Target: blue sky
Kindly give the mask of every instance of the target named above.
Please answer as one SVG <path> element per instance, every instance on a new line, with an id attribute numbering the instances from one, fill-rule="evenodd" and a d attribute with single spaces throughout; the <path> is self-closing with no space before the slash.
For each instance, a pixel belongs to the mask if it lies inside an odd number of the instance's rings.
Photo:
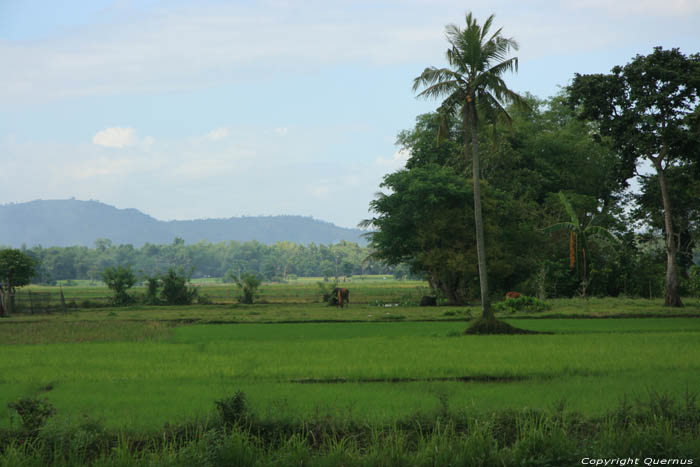
<path id="1" fill-rule="evenodd" d="M 513 89 L 543 97 L 554 95 L 576 73 L 608 72 L 612 66 L 626 63 L 636 54 L 648 54 L 653 46 L 678 47 L 685 53 L 700 52 L 700 0 L 579 0 L 575 2 L 531 1 L 477 1 L 468 3 L 444 0 L 266 1 L 213 2 L 205 1 L 74 1 L 0 0 L 0 189 L 0 203 L 62 198 L 95 199 L 123 208 L 134 207 L 162 220 L 249 215 L 302 214 L 351 227 L 370 215 L 366 210 L 384 175 L 401 167 L 405 157 L 394 144 L 397 132 L 412 127 L 416 115 L 435 109 L 437 102 L 417 100 L 411 90 L 412 80 L 428 65 L 444 66 L 445 24 L 462 25 L 468 7 L 481 22 L 492 12 L 504 34 L 519 40 L 520 73 L 505 78 Z"/>

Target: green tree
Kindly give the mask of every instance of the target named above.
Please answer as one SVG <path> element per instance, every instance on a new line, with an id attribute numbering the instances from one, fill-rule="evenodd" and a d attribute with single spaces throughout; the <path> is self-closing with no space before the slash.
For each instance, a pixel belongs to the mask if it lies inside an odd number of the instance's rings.
<path id="1" fill-rule="evenodd" d="M 676 238 L 679 273 L 683 279 L 687 279 L 688 270 L 693 263 L 693 251 L 700 240 L 700 170 L 686 164 L 667 167 L 664 171 L 667 182 L 669 195 L 673 209 L 671 216 L 671 221 Z M 633 213 L 635 218 L 642 221 L 649 228 L 656 232 L 662 232 L 664 228 L 664 220 L 662 200 L 659 188 L 658 175 L 653 174 L 640 177 L 640 183 L 641 193 L 635 197 L 637 207 Z"/>
<path id="2" fill-rule="evenodd" d="M 168 272 L 161 277 L 162 290 L 161 295 L 165 303 L 169 305 L 187 305 L 192 304 L 194 300 L 198 297 L 198 288 L 188 285 L 189 278 L 182 269 L 176 270 L 173 268 L 169 268 Z"/>
<path id="3" fill-rule="evenodd" d="M 475 239 L 474 218 L 469 201 L 473 199 L 473 189 L 465 178 L 450 167 L 427 165 L 409 170 L 402 170 L 386 176 L 381 186 L 388 189 L 389 194 L 380 193 L 369 205 L 376 217 L 362 223 L 364 227 L 372 226 L 377 229 L 370 235 L 373 258 L 394 266 L 407 264 L 412 272 L 424 275 L 433 289 L 438 290 L 453 304 L 463 304 L 480 296 Z M 538 244 L 534 237 L 541 235 L 533 228 L 534 212 L 531 207 L 511 198 L 508 193 L 496 190 L 485 184 L 485 230 L 491 246 L 488 252 L 495 287 L 502 291 L 512 290 L 516 285 L 521 284 L 534 272 L 535 259 L 523 245 Z"/>
<path id="4" fill-rule="evenodd" d="M 237 287 L 239 288 L 240 294 L 238 298 L 239 302 L 243 304 L 253 304 L 254 300 L 257 296 L 257 288 L 261 285 L 261 281 L 255 274 L 249 273 L 244 273 L 240 279 L 234 275 L 234 280 Z"/>
<path id="5" fill-rule="evenodd" d="M 466 17 L 466 28 L 462 29 L 455 25 L 447 25 L 446 30 L 447 40 L 451 44 L 446 54 L 450 68 L 427 67 L 414 81 L 413 91 L 424 88 L 418 95 L 431 98 L 445 98 L 440 107 L 440 112 L 444 115 L 459 113 L 464 127 L 464 151 L 465 163 L 471 155 L 472 163 L 474 212 L 482 310 L 482 319 L 489 321 L 496 321 L 490 305 L 480 188 L 479 133 L 480 119 L 494 121 L 498 118 L 510 119 L 504 105 L 510 102 L 521 102 L 522 98 L 507 87 L 502 77 L 504 73 L 517 70 L 518 57 L 507 58 L 511 51 L 519 49 L 515 39 L 502 37 L 500 29 L 490 33 L 494 16 L 490 15 L 481 27 L 469 12 Z"/>
<path id="6" fill-rule="evenodd" d="M 129 304 L 132 299 L 127 293 L 127 290 L 131 288 L 136 282 L 136 276 L 130 267 L 115 266 L 105 268 L 102 273 L 102 280 L 114 293 L 114 303 L 119 306 L 123 306 Z"/>
<path id="7" fill-rule="evenodd" d="M 628 65 L 614 67 L 611 74 L 576 75 L 569 89 L 572 106 L 580 105 L 582 117 L 598 123 L 601 134 L 611 139 L 620 156 L 619 175 L 624 181 L 635 174 L 637 161 L 642 158 L 649 160 L 655 168 L 663 207 L 666 250 L 666 278 L 665 305 L 673 307 L 683 306 L 680 296 L 677 262 L 678 240 L 673 223 L 673 206 L 665 170 L 681 161 L 697 161 L 700 157 L 700 111 L 698 107 L 700 88 L 700 55 L 696 54 L 686 57 L 678 49 L 664 50 L 657 46 L 652 54 L 645 56 L 637 55 Z"/>
<path id="8" fill-rule="evenodd" d="M 36 273 L 38 262 L 32 257 L 18 249 L 5 249 L 0 251 L 0 316 L 4 316 L 13 312 L 14 306 L 14 299 L 16 288 L 28 285 Z"/>
<path id="9" fill-rule="evenodd" d="M 560 192 L 559 197 L 571 221 L 554 224 L 544 230 L 550 233 L 564 230 L 570 233 L 570 246 L 569 251 L 570 267 L 576 271 L 577 280 L 581 287 L 582 296 L 585 296 L 589 280 L 589 276 L 591 256 L 589 246 L 589 241 L 595 239 L 602 239 L 614 244 L 619 244 L 618 239 L 608 230 L 600 226 L 592 225 L 596 218 L 593 218 L 589 224 L 585 226 L 581 223 L 575 211 L 567 199 L 564 193 Z"/>

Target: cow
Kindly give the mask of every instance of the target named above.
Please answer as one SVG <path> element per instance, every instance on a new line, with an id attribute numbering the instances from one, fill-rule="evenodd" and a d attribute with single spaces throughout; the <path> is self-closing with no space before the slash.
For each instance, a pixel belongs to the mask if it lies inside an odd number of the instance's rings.
<path id="1" fill-rule="evenodd" d="M 343 308 L 346 302 L 349 307 L 349 290 L 346 288 L 339 288 L 337 287 L 333 289 L 332 296 L 338 307 Z"/>
<path id="2" fill-rule="evenodd" d="M 522 297 L 520 296 L 522 295 L 518 292 L 512 292 L 512 291 L 506 293 L 506 300 L 511 298 L 514 299 Z"/>

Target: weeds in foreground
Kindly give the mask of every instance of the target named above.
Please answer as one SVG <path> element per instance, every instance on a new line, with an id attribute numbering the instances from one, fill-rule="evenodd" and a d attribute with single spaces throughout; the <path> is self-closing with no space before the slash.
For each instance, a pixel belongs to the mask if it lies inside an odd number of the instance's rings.
<path id="1" fill-rule="evenodd" d="M 623 399 L 616 410 L 601 418 L 589 418 L 566 410 L 566 400 L 555 401 L 548 411 L 508 410 L 478 415 L 450 410 L 447 397 L 441 397 L 438 409 L 433 414 L 418 414 L 389 426 L 372 426 L 352 420 L 318 416 L 306 421 L 265 421 L 252 414 L 242 391 L 215 403 L 219 417 L 167 427 L 156 433 L 117 433 L 106 430 L 100 421 L 87 417 L 75 426 L 61 421 L 43 424 L 29 437 L 25 428 L 0 431 L 0 466 L 80 465 L 87 464 L 99 466 L 162 465 L 252 466 L 257 465 L 482 465 L 579 465 L 582 458 L 645 457 L 660 459 L 697 459 L 700 455 L 700 412 L 697 405 L 697 395 L 689 391 L 681 400 L 650 390 L 647 398 Z M 54 413 L 48 402 L 29 404 L 13 404 L 15 411 L 30 405 L 42 408 L 44 423 Z"/>

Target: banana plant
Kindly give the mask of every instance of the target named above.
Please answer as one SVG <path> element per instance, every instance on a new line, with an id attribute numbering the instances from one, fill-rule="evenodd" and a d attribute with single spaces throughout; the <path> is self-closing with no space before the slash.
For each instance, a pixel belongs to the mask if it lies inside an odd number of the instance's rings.
<path id="1" fill-rule="evenodd" d="M 571 221 L 558 223 L 544 229 L 545 232 L 552 233 L 563 230 L 569 232 L 569 247 L 570 269 L 576 269 L 576 274 L 578 281 L 582 284 L 587 284 L 589 271 L 588 262 L 590 261 L 589 240 L 600 240 L 611 243 L 618 246 L 621 242 L 608 230 L 600 226 L 592 225 L 596 218 L 593 218 L 585 228 L 580 222 L 571 204 L 563 193 L 559 192 L 559 197 Z"/>

